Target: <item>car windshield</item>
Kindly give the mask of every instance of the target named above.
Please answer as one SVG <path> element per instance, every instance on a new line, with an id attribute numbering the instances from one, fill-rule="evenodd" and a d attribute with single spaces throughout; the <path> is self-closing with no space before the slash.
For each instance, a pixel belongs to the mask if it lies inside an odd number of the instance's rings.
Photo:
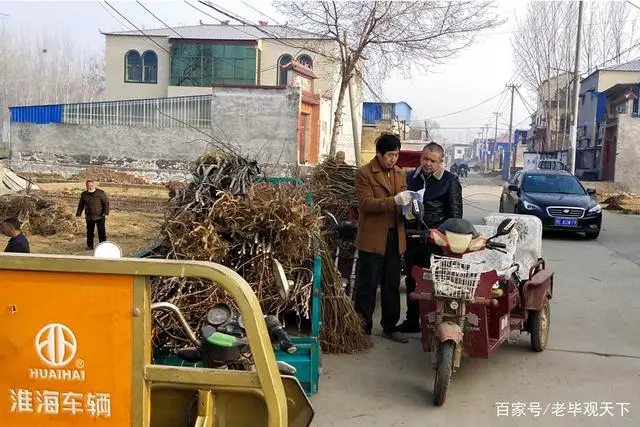
<path id="1" fill-rule="evenodd" d="M 585 191 L 575 176 L 548 174 L 550 175 L 542 174 L 538 175 L 527 175 L 524 177 L 523 190 L 530 193 L 548 193 L 569 194 L 584 195 Z"/>

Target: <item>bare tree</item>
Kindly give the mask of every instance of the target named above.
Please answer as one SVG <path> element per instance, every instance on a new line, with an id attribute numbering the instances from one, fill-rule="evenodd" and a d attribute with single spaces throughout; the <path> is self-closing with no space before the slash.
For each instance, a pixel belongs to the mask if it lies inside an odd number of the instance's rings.
<path id="1" fill-rule="evenodd" d="M 340 81 L 329 155 L 335 155 L 345 98 L 349 85 L 361 68 L 370 86 L 380 88 L 393 69 L 406 77 L 418 69 L 425 70 L 429 65 L 441 63 L 472 44 L 477 33 L 500 24 L 493 1 L 476 1 L 435 2 L 431 1 L 385 1 L 365 2 L 343 1 L 275 2 L 276 8 L 289 19 L 291 25 L 328 36 L 338 45 L 333 59 L 340 62 Z"/>
<path id="2" fill-rule="evenodd" d="M 0 125 L 3 129 L 0 136 L 6 138 L 9 108 L 13 106 L 91 101 L 100 99 L 104 91 L 105 84 L 103 55 L 99 52 L 86 52 L 80 49 L 74 39 L 65 34 L 53 33 L 25 28 L 18 30 L 0 25 L 0 65 Z"/>

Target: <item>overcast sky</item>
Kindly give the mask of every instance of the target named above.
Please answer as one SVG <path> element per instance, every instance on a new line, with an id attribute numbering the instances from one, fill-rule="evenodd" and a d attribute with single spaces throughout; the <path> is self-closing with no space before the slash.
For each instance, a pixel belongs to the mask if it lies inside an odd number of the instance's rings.
<path id="1" fill-rule="evenodd" d="M 528 1 L 498 0 L 499 11 L 507 21 L 503 26 L 488 31 L 478 37 L 474 45 L 444 65 L 432 68 L 427 74 L 415 75 L 409 80 L 394 76 L 386 82 L 381 101 L 406 101 L 413 109 L 413 120 L 422 120 L 448 114 L 477 104 L 503 91 L 507 82 L 522 83 L 515 72 L 510 41 L 516 16 L 523 16 Z M 104 38 L 99 31 L 134 29 L 100 0 L 90 1 L 16 1 L 12 2 L 0 1 L 0 17 L 6 25 L 15 28 L 45 28 L 55 31 L 66 31 L 75 38 L 79 46 L 91 50 L 102 51 L 104 47 Z M 496 110 L 502 114 L 498 121 L 499 133 L 507 131 L 509 120 L 509 97 L 500 96 L 486 104 L 462 113 L 436 119 L 442 128 L 459 128 L 474 127 L 474 129 L 444 129 L 440 131 L 449 142 L 461 142 L 478 136 L 482 125 L 491 124 L 490 137 L 494 134 L 495 118 L 490 114 Z M 144 5 L 171 26 L 196 25 L 201 19 L 204 23 L 215 24 L 227 18 L 193 0 L 188 2 L 210 13 L 214 18 L 207 16 L 181 1 L 141 0 Z M 272 0 L 214 0 L 215 3 L 254 23 L 264 20 L 274 23 L 284 23 L 286 19 L 278 15 L 271 4 Z M 128 19 L 141 28 L 163 28 L 158 21 L 134 1 L 109 1 Z M 528 127 L 528 110 L 516 95 L 514 106 L 514 124 L 523 129 Z"/>

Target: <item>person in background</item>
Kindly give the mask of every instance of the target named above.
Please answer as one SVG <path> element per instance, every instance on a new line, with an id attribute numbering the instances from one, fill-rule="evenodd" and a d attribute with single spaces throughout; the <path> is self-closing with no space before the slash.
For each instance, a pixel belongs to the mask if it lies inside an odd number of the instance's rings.
<path id="1" fill-rule="evenodd" d="M 335 163 L 339 165 L 345 164 L 345 160 L 346 156 L 344 151 L 338 151 L 335 156 Z"/>
<path id="2" fill-rule="evenodd" d="M 420 166 L 414 170 L 409 172 L 407 177 L 408 189 L 415 192 L 424 189 L 424 222 L 428 228 L 437 228 L 448 218 L 462 218 L 463 212 L 462 189 L 459 179 L 455 174 L 446 170 L 443 165 L 444 155 L 444 149 L 438 144 L 432 141 L 423 148 Z M 398 330 L 405 333 L 420 333 L 419 310 L 419 302 L 410 300 L 409 295 L 415 290 L 416 284 L 411 274 L 412 266 L 418 266 L 428 268 L 430 264 L 430 258 L 432 254 L 441 255 L 441 248 L 430 242 L 426 242 L 422 239 L 408 239 L 405 261 L 407 274 L 405 279 L 407 302 L 406 320 L 398 326 Z M 406 230 L 416 229 L 418 225 L 415 221 L 406 221 Z"/>
<path id="3" fill-rule="evenodd" d="M 4 220 L 1 226 L 1 230 L 4 235 L 10 238 L 8 243 L 5 248 L 4 252 L 15 253 L 30 253 L 30 248 L 28 240 L 21 230 L 21 224 L 18 218 L 11 217 Z"/>
<path id="4" fill-rule="evenodd" d="M 86 230 L 87 250 L 93 250 L 94 244 L 94 232 L 96 227 L 98 231 L 98 239 L 100 243 L 106 241 L 106 218 L 109 214 L 109 201 L 108 197 L 104 191 L 97 188 L 93 180 L 86 180 L 86 191 L 82 192 L 76 214 L 77 218 L 81 216 L 83 211 L 85 212 L 86 224 Z"/>
<path id="5" fill-rule="evenodd" d="M 370 335 L 372 331 L 378 284 L 381 284 L 381 295 L 383 336 L 396 342 L 407 343 L 408 341 L 396 328 L 400 315 L 400 294 L 401 256 L 406 247 L 404 225 L 401 214 L 401 207 L 410 204 L 411 194 L 407 191 L 406 174 L 395 165 L 398 159 L 401 144 L 398 136 L 387 134 L 379 137 L 376 143 L 376 156 L 367 164 L 358 169 L 355 180 L 356 193 L 359 206 L 359 215 L 356 248 L 360 251 L 356 276 L 355 310 L 361 317 L 366 333 Z"/>

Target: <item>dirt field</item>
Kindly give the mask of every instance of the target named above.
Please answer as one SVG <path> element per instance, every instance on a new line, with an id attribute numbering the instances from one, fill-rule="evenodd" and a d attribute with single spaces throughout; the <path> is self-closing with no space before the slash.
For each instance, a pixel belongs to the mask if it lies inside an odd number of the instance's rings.
<path id="1" fill-rule="evenodd" d="M 107 238 L 121 246 L 125 256 L 133 256 L 139 251 L 158 241 L 160 229 L 164 219 L 164 213 L 168 199 L 168 190 L 165 186 L 117 184 L 98 184 L 110 196 L 110 214 L 106 222 Z M 28 235 L 32 253 L 86 255 L 92 253 L 86 249 L 84 217 L 78 219 L 81 231 L 79 234 L 60 234 L 48 237 L 33 235 Z M 41 189 L 38 193 L 41 197 L 65 204 L 71 212 L 75 212 L 79 196 L 84 188 L 84 182 L 53 182 L 51 183 L 38 183 Z M 0 250 L 5 246 L 8 239 L 0 235 Z"/>

